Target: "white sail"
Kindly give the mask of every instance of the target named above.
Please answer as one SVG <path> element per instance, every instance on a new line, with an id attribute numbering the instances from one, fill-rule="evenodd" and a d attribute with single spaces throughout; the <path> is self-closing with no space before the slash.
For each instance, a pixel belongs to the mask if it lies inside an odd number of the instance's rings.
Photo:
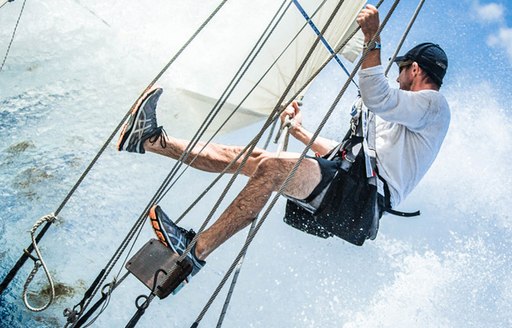
<path id="1" fill-rule="evenodd" d="M 4 6 L 6 3 L 10 1 L 11 0 L 0 0 L 0 8 Z"/>
<path id="2" fill-rule="evenodd" d="M 280 23 L 270 37 L 258 56 L 245 75 L 209 129 L 210 133 L 215 131 L 242 101 L 269 67 L 278 58 L 277 62 L 224 127 L 223 131 L 229 131 L 251 124 L 268 116 L 278 101 L 312 45 L 318 36 L 309 25 L 303 28 L 307 21 L 297 8 L 292 3 Z M 235 39 L 230 49 L 215 49 L 218 43 L 213 40 L 208 46 L 208 58 L 210 65 L 226 66 L 219 75 L 218 67 L 207 69 L 202 68 L 200 72 L 193 72 L 198 63 L 197 57 L 188 65 L 192 72 L 181 76 L 174 84 L 178 106 L 173 116 L 180 118 L 181 125 L 187 122 L 201 122 L 214 105 L 233 76 L 235 72 L 256 42 L 258 33 L 255 38 Z M 344 42 L 357 26 L 355 20 L 365 1 L 345 1 L 324 35 L 331 47 L 335 49 Z M 301 4 L 319 30 L 322 30 L 338 2 L 337 0 L 327 0 L 323 3 L 317 0 L 302 0 Z M 290 97 L 297 92 L 330 56 L 329 51 L 320 42 L 288 95 Z M 362 35 L 358 32 L 341 52 L 346 59 L 353 61 L 362 51 Z M 244 29 L 258 29 L 260 35 L 272 15 L 268 15 L 268 19 L 260 19 L 258 27 L 243 26 Z M 270 14 L 276 11 L 278 7 L 268 8 Z M 211 56 L 218 58 L 217 63 Z"/>

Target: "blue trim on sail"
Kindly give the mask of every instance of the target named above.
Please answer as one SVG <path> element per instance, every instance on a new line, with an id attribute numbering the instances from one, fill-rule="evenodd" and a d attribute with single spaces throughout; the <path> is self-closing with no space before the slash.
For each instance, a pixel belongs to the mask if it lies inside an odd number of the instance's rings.
<path id="1" fill-rule="evenodd" d="M 333 57 L 340 66 L 349 77 L 351 75 L 344 65 L 338 55 L 334 51 L 334 50 L 318 29 L 312 20 L 301 5 L 298 0 L 292 0 L 301 14 L 302 14 L 310 26 L 320 39 L 326 48 L 330 53 L 330 54 L 335 56 Z M 352 81 L 357 87 L 357 84 L 352 80 Z"/>

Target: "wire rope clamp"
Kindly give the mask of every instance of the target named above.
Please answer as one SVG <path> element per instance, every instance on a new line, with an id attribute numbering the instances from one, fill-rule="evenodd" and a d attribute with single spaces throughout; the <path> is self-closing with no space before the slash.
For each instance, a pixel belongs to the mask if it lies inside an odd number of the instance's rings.
<path id="1" fill-rule="evenodd" d="M 179 290 L 187 281 L 187 277 L 191 274 L 193 267 L 192 263 L 187 258 L 180 260 L 180 256 L 171 249 L 162 244 L 158 239 L 151 239 L 127 262 L 126 269 L 136 277 L 157 296 L 161 299 L 166 298 L 170 294 Z"/>

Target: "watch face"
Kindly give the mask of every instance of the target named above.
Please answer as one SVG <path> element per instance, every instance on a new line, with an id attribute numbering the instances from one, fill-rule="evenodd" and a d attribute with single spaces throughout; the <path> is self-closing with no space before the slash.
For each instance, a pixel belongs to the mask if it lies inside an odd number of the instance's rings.
<path id="1" fill-rule="evenodd" d="M 369 42 L 365 44 L 364 43 L 364 48 L 366 48 L 370 50 L 374 49 L 375 47 L 375 41 L 371 41 Z"/>
<path id="2" fill-rule="evenodd" d="M 364 46 L 362 47 L 366 48 L 371 51 L 372 50 L 376 49 L 380 49 L 381 48 L 381 44 L 375 41 L 371 41 L 371 42 L 364 44 Z"/>

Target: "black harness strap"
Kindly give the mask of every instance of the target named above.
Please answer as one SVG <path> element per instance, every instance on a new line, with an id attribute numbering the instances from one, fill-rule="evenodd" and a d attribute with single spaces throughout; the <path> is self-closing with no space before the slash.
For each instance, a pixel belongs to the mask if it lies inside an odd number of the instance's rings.
<path id="1" fill-rule="evenodd" d="M 414 212 L 405 212 L 393 210 L 391 205 L 390 198 L 390 194 L 389 187 L 386 181 L 379 175 L 379 179 L 383 182 L 384 186 L 384 205 L 381 209 L 382 212 L 386 212 L 393 215 L 404 217 L 411 217 L 418 216 L 421 214 L 419 210 Z"/>

